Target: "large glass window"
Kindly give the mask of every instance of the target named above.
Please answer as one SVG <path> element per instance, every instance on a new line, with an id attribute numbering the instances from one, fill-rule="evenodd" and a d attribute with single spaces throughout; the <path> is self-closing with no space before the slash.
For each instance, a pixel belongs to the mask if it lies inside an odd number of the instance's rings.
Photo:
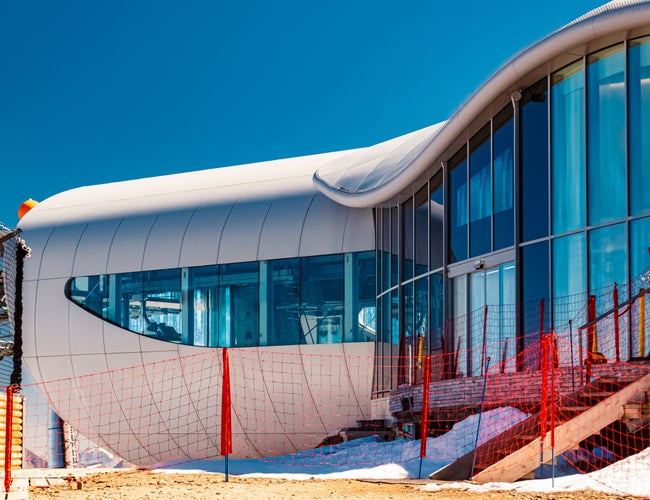
<path id="1" fill-rule="evenodd" d="M 494 204 L 494 249 L 496 250 L 513 245 L 514 241 L 513 174 L 514 170 L 513 155 L 513 132 L 512 109 L 509 105 L 507 108 L 496 116 L 494 122 L 494 158 L 493 162 Z"/>
<path id="2" fill-rule="evenodd" d="M 391 242 L 390 221 L 391 221 L 390 214 L 390 210 L 386 208 L 380 210 L 381 214 L 381 240 L 382 242 L 380 255 L 382 272 L 381 273 L 381 290 L 387 290 L 390 288 L 391 280 L 391 270 L 390 266 L 391 262 L 391 253 L 390 246 Z"/>
<path id="3" fill-rule="evenodd" d="M 556 332 L 569 332 L 569 320 L 575 325 L 581 324 L 586 319 L 586 279 L 587 275 L 586 262 L 586 240 L 585 233 L 578 233 L 553 240 L 552 248 L 553 276 L 553 322 Z"/>
<path id="4" fill-rule="evenodd" d="M 429 320 L 431 334 L 430 347 L 433 350 L 439 350 L 443 348 L 444 320 L 444 303 L 443 274 L 440 272 L 430 275 L 430 307 L 431 305 L 430 322 Z"/>
<path id="5" fill-rule="evenodd" d="M 497 371 L 514 371 L 516 367 L 516 348 L 515 279 L 515 266 L 512 261 L 487 270 L 475 272 L 470 275 L 471 347 L 471 373 L 477 375 L 485 372 L 488 356 L 492 367 L 498 366 Z"/>
<path id="6" fill-rule="evenodd" d="M 414 276 L 414 220 L 413 207 L 414 205 L 413 198 L 409 198 L 401 207 L 402 219 L 402 255 L 403 275 L 401 279 L 403 281 L 410 279 Z"/>
<path id="7" fill-rule="evenodd" d="M 242 347 L 257 346 L 259 342 L 259 263 L 257 262 L 227 264 L 220 266 L 220 276 L 218 290 L 219 304 L 218 308 L 219 322 L 219 345 L 227 347 Z"/>
<path id="8" fill-rule="evenodd" d="M 625 58 L 622 44 L 589 56 L 587 69 L 588 127 L 588 175 L 589 225 L 595 225 L 625 217 L 627 212 L 627 176 L 626 153 L 627 146 L 625 106 L 626 99 L 625 88 Z"/>
<path id="9" fill-rule="evenodd" d="M 470 141 L 470 221 L 470 256 L 472 257 L 490 252 L 491 248 L 492 220 L 492 189 L 490 129 L 488 125 Z"/>
<path id="10" fill-rule="evenodd" d="M 294 345 L 299 343 L 302 337 L 301 296 L 301 286 L 300 259 L 281 259 L 267 262 L 267 271 L 269 278 L 269 296 L 270 314 L 266 314 L 270 317 L 268 328 L 268 339 L 265 345 Z"/>
<path id="11" fill-rule="evenodd" d="M 552 128 L 552 226 L 554 235 L 584 227 L 585 222 L 585 89 L 583 63 L 579 61 L 552 75 Z"/>
<path id="12" fill-rule="evenodd" d="M 443 195 L 443 172 L 439 171 L 430 181 L 430 239 L 429 244 L 430 250 L 430 268 L 434 270 L 443 267 L 443 226 L 444 222 Z"/>
<path id="13" fill-rule="evenodd" d="M 449 209 L 450 225 L 449 230 L 450 252 L 449 258 L 450 262 L 457 262 L 467 259 L 468 229 L 467 164 L 465 152 L 463 148 L 450 163 L 451 170 L 449 177 L 450 191 L 449 195 L 450 205 Z"/>
<path id="14" fill-rule="evenodd" d="M 540 339 L 540 330 L 548 331 L 551 317 L 550 304 L 549 241 L 543 241 L 535 244 L 525 246 L 521 250 L 521 267 L 522 271 L 521 282 L 522 297 L 521 314 L 521 336 L 519 342 L 519 352 L 523 353 L 520 359 L 520 365 L 522 369 L 535 368 L 537 360 L 536 349 L 528 349 Z"/>
<path id="15" fill-rule="evenodd" d="M 626 285 L 628 276 L 627 263 L 627 239 L 626 224 L 617 224 L 615 225 L 589 231 L 589 283 L 590 293 L 598 295 L 605 287 L 609 288 L 615 283 Z"/>
<path id="16" fill-rule="evenodd" d="M 650 36 L 630 41 L 629 52 L 629 104 L 628 108 L 630 145 L 629 153 L 630 183 L 630 209 L 631 215 L 640 215 L 650 213 L 650 160 Z"/>
<path id="17" fill-rule="evenodd" d="M 343 272 L 343 255 L 309 257 L 301 259 L 301 297 L 302 301 L 301 314 L 302 337 L 299 342 L 308 344 L 333 343 L 339 343 L 343 341 L 343 303 L 344 295 Z"/>
<path id="18" fill-rule="evenodd" d="M 391 274 L 390 273 L 391 279 L 390 281 L 391 287 L 397 285 L 399 281 L 399 251 L 400 243 L 399 220 L 399 212 L 397 207 L 390 208 L 391 248 L 391 260 L 390 264 Z"/>
<path id="19" fill-rule="evenodd" d="M 192 345 L 207 346 L 218 346 L 218 338 L 216 334 L 218 330 L 218 296 L 217 292 L 218 266 L 203 266 L 188 269 L 188 306 L 190 307 L 188 324 L 189 328 L 188 335 L 184 342 Z"/>
<path id="20" fill-rule="evenodd" d="M 630 248 L 629 252 L 631 265 L 631 273 L 633 280 L 634 288 L 631 293 L 637 293 L 641 287 L 650 288 L 650 282 L 646 278 L 643 282 L 639 279 L 644 272 L 650 267 L 650 218 L 645 218 L 633 221 L 630 223 Z"/>
<path id="21" fill-rule="evenodd" d="M 128 330 L 167 341 L 191 345 L 217 347 L 246 347 L 262 345 L 295 345 L 301 343 L 328 343 L 373 341 L 377 332 L 376 304 L 375 253 L 371 251 L 355 253 L 230 264 L 73 278 L 67 283 L 66 292 L 68 298 L 94 314 Z"/>
<path id="22" fill-rule="evenodd" d="M 345 254 L 346 263 L 345 286 L 346 286 L 345 299 L 346 308 L 345 313 L 346 319 L 349 314 L 349 326 L 346 326 L 344 341 L 349 342 L 377 341 L 376 282 L 373 271 L 375 264 L 375 252 L 367 252 Z"/>
<path id="23" fill-rule="evenodd" d="M 426 272 L 428 268 L 428 258 L 429 252 L 428 248 L 429 236 L 428 230 L 429 222 L 429 201 L 427 184 L 417 192 L 414 199 L 415 201 L 415 269 L 416 275 L 420 275 Z"/>
<path id="24" fill-rule="evenodd" d="M 521 120 L 520 131 L 521 151 L 520 201 L 521 211 L 520 236 L 522 241 L 529 241 L 548 236 L 549 232 L 548 213 L 548 119 L 547 82 L 545 78 L 523 93 L 521 101 Z"/>
<path id="25" fill-rule="evenodd" d="M 467 275 L 460 275 L 452 279 L 452 294 L 453 320 L 452 327 L 453 335 L 447 351 L 456 358 L 451 360 L 451 366 L 456 368 L 453 372 L 449 374 L 452 378 L 458 376 L 464 376 L 470 373 L 468 350 L 468 337 L 467 328 L 468 324 L 467 309 L 468 298 L 467 291 Z"/>

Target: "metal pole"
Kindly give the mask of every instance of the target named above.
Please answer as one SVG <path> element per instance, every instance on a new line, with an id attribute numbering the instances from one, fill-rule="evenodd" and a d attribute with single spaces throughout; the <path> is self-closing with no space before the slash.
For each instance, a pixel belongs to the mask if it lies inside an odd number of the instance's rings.
<path id="1" fill-rule="evenodd" d="M 642 288 L 639 293 L 639 343 L 640 357 L 645 357 L 645 294 L 646 292 L 644 288 Z"/>
<path id="2" fill-rule="evenodd" d="M 617 285 L 615 282 L 613 293 L 614 319 L 615 339 L 615 343 L 616 361 L 620 363 L 620 343 L 619 320 L 619 294 Z"/>
<path id="3" fill-rule="evenodd" d="M 490 361 L 490 357 L 488 356 L 485 363 L 485 370 L 484 383 L 481 400 L 479 416 L 478 419 L 476 435 L 474 449 L 474 454 L 472 460 L 472 469 L 470 479 L 474 476 L 477 450 L 480 432 L 481 421 L 483 410 L 486 391 L 487 385 L 487 380 Z"/>
<path id="4" fill-rule="evenodd" d="M 421 479 L 422 460 L 426 455 L 426 450 L 428 430 L 428 417 L 429 395 L 429 381 L 430 377 L 431 357 L 427 355 L 424 359 L 423 401 L 421 424 L 421 440 L 420 461 L 419 466 L 418 479 Z"/>

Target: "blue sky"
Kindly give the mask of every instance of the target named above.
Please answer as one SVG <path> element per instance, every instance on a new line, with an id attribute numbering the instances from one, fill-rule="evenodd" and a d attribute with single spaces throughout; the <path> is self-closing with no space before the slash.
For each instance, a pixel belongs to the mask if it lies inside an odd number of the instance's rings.
<path id="1" fill-rule="evenodd" d="M 114 0 L 107 2 L 81 0 L 31 0 L 0 3 L 0 166 L 4 185 L 0 199 L 0 220 L 10 227 L 16 224 L 19 203 L 30 197 L 40 201 L 63 190 L 87 185 L 366 146 L 444 120 L 507 59 L 557 28 L 601 4 L 603 0 L 527 2 L 502 1 L 352 0 L 303 1 Z"/>

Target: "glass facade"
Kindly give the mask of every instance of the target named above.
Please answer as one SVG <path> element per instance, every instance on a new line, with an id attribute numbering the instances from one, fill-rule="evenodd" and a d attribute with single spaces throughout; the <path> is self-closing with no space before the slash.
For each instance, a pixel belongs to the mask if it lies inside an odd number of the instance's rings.
<path id="1" fill-rule="evenodd" d="M 228 264 L 212 266 L 81 277 L 72 278 L 67 284 L 67 295 L 72 301 L 100 317 L 133 332 L 171 342 L 208 347 L 242 347 L 374 341 L 376 336 L 375 277 L 375 252 L 344 254 Z"/>
<path id="2" fill-rule="evenodd" d="M 551 105 L 552 177 L 552 229 L 554 234 L 560 234 L 585 226 L 585 148 L 586 123 L 585 106 L 585 79 L 583 62 L 580 61 L 552 75 Z"/>
<path id="3" fill-rule="evenodd" d="M 612 292 L 616 283 L 620 302 L 633 297 L 644 284 L 638 278 L 650 267 L 650 145 L 650 36 L 616 44 L 585 56 L 537 81 L 482 123 L 472 123 L 472 134 L 442 161 L 442 168 L 431 167 L 432 175 L 424 185 L 413 185 L 414 195 L 387 209 L 378 209 L 378 213 L 390 214 L 390 225 L 401 224 L 400 232 L 405 244 L 397 256 L 385 240 L 377 255 L 380 260 L 386 252 L 403 263 L 400 272 L 394 273 L 395 263 L 383 263 L 382 268 L 390 267 L 391 279 L 379 283 L 377 303 L 386 319 L 378 331 L 378 352 L 401 358 L 399 367 L 383 363 L 383 383 L 374 385 L 378 395 L 397 384 L 417 382 L 420 354 L 446 354 L 444 372 L 432 373 L 432 377 L 478 376 L 484 373 L 488 356 L 495 369 L 504 372 L 539 368 L 539 357 L 527 349 L 538 342 L 541 333 L 554 329 L 560 341 L 577 341 L 573 334 L 586 324 L 589 296 L 595 297 L 597 315 L 612 312 Z M 560 363 L 579 360 L 577 354 L 560 353 Z M 621 349 L 625 352 L 639 340 L 621 339 Z M 387 231 L 385 222 L 378 222 L 377 230 Z M 427 235 L 424 220 L 430 220 Z"/>

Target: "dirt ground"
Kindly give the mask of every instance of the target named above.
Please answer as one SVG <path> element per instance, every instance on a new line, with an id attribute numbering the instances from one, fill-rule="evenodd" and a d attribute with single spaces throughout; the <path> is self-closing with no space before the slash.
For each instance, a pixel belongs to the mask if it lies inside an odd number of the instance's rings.
<path id="1" fill-rule="evenodd" d="M 398 499 L 425 498 L 452 500 L 471 499 L 529 499 L 540 500 L 553 499 L 562 500 L 621 499 L 625 497 L 607 495 L 592 492 L 556 493 L 497 492 L 477 493 L 460 490 L 445 490 L 441 492 L 428 492 L 418 489 L 429 482 L 424 480 L 381 481 L 373 480 L 289 480 L 266 478 L 243 478 L 231 475 L 228 483 L 222 474 L 163 474 L 140 470 L 98 474 L 77 479 L 69 478 L 65 484 L 44 488 L 30 487 L 29 499 L 73 499 L 77 500 L 138 499 L 159 500 L 166 499 L 200 500 L 217 498 L 262 500 L 266 499 L 281 500 L 292 498 L 319 499 L 348 498 Z"/>

